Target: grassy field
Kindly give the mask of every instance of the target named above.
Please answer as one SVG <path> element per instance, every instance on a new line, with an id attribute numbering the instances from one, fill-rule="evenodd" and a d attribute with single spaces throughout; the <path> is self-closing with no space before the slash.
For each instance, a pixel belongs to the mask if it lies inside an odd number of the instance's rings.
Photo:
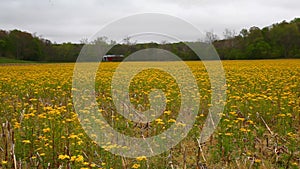
<path id="1" fill-rule="evenodd" d="M 2 57 L 0 57 L 0 64 L 9 63 L 35 63 L 33 61 L 29 61 L 19 60 L 13 59 Z"/>
<path id="2" fill-rule="evenodd" d="M 199 145 L 197 140 L 207 116 L 209 107 L 213 106 L 210 102 L 211 91 L 209 78 L 204 66 L 199 62 L 186 62 L 191 69 L 199 86 L 200 100 L 199 111 L 194 126 L 185 139 L 168 151 L 156 156 L 148 157 L 126 158 L 111 154 L 108 150 L 115 146 L 108 142 L 105 147 L 98 147 L 94 140 L 88 137 L 82 128 L 77 117 L 72 100 L 72 79 L 74 64 L 60 64 L 8 65 L 0 66 L 0 120 L 1 124 L 0 151 L 0 168 L 73 168 L 77 169 L 90 168 L 116 169 L 123 168 L 198 168 L 206 166 L 210 168 L 300 168 L 300 60 L 263 60 L 261 61 L 224 61 L 223 64 L 226 75 L 227 91 L 227 99 L 224 103 L 226 109 L 220 114 L 222 118 L 216 130 L 207 142 Z M 102 63 L 97 73 L 95 92 L 99 110 L 110 125 L 118 131 L 125 133 L 133 137 L 154 136 L 163 132 L 172 125 L 185 125 L 175 120 L 180 107 L 180 90 L 173 77 L 166 73 L 153 69 L 143 71 L 132 79 L 129 92 L 131 102 L 135 108 L 143 110 L 149 109 L 149 91 L 154 88 L 159 88 L 166 93 L 167 104 L 163 115 L 147 125 L 130 121 L 118 114 L 112 100 L 110 87 L 113 74 L 119 63 Z M 175 62 L 163 64 L 174 68 Z"/>

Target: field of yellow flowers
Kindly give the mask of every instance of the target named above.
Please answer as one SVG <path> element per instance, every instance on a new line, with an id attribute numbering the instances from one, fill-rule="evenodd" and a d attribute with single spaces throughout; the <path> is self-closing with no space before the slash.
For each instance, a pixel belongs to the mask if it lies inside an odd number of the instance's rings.
<path id="1" fill-rule="evenodd" d="M 211 93 L 210 82 L 204 66 L 199 62 L 186 62 L 194 74 L 200 90 L 200 107 L 194 126 L 185 139 L 168 151 L 156 156 L 150 157 L 141 156 L 136 158 L 126 158 L 112 154 L 108 150 L 117 145 L 113 145 L 108 142 L 106 146 L 99 147 L 93 139 L 87 136 L 79 122 L 77 113 L 75 112 L 72 97 L 72 80 L 74 63 L 38 64 L 12 64 L 0 65 L 0 168 L 70 168 L 79 169 L 100 168 L 104 169 L 137 168 L 206 168 L 300 168 L 300 60 L 263 60 L 261 61 L 223 61 L 227 86 L 227 99 L 224 103 L 225 107 L 222 117 L 217 129 L 207 142 L 198 144 L 197 139 L 200 133 L 211 105 L 210 100 Z M 113 63 L 101 63 L 96 79 L 95 93 L 100 113 L 104 116 L 106 120 L 115 130 L 133 137 L 141 137 L 141 132 L 144 137 L 154 136 L 163 132 L 176 122 L 176 117 L 180 107 L 180 90 L 174 79 L 165 72 L 153 69 L 145 70 L 136 75 L 131 81 L 129 94 L 131 103 L 138 109 L 149 110 L 149 92 L 154 88 L 159 88 L 165 93 L 167 105 L 163 115 L 148 124 L 132 122 L 118 113 L 112 101 L 110 86 L 113 74 L 119 63 Z M 173 67 L 175 63 L 171 62 L 163 64 Z"/>

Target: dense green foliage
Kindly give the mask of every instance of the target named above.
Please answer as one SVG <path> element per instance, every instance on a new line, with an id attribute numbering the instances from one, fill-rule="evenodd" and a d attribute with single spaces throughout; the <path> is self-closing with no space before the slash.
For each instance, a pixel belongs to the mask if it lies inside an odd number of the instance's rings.
<path id="1" fill-rule="evenodd" d="M 285 21 L 271 26 L 260 29 L 257 27 L 251 27 L 249 30 L 243 29 L 238 36 L 235 36 L 234 38 L 217 41 L 214 42 L 214 44 L 219 53 L 221 59 L 261 59 L 284 58 L 300 58 L 300 18 L 297 18 L 289 23 Z"/>
<path id="2" fill-rule="evenodd" d="M 68 43 L 58 44 L 54 44 L 50 41 L 36 36 L 29 33 L 18 30 L 6 31 L 0 29 L 0 57 L 5 57 L 10 59 L 25 60 L 35 61 L 58 62 L 66 62 L 75 61 L 83 45 L 77 44 Z"/>
<path id="3" fill-rule="evenodd" d="M 239 35 L 227 36 L 222 40 L 218 40 L 207 37 L 214 45 L 219 54 L 221 59 L 260 59 L 283 58 L 300 58 L 300 19 L 298 17 L 290 22 L 284 21 L 262 29 L 256 27 L 252 27 L 248 30 L 244 29 L 240 31 Z M 4 57 L 12 59 L 51 62 L 70 62 L 75 61 L 83 45 L 83 44 L 64 43 L 62 44 L 54 44 L 50 41 L 36 36 L 29 33 L 18 30 L 6 31 L 0 29 L 0 57 Z M 133 43 L 117 44 L 107 54 L 122 54 L 126 56 L 141 49 L 152 48 L 158 48 L 167 50 L 175 54 L 185 60 L 197 60 L 198 58 L 192 50 L 182 42 L 177 43 L 162 43 L 164 44 L 153 43 L 137 44 Z M 112 43 L 105 38 L 101 37 L 97 39 L 106 43 Z M 213 35 L 210 31 L 207 35 Z M 92 43 L 97 43 L 96 41 Z"/>

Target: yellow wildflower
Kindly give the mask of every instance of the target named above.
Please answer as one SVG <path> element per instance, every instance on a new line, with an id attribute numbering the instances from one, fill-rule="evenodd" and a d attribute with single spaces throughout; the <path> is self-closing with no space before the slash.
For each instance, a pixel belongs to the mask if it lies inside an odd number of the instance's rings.
<path id="1" fill-rule="evenodd" d="M 148 159 L 145 157 L 147 156 L 138 156 L 140 157 L 136 157 L 136 160 L 140 161 Z"/>
<path id="2" fill-rule="evenodd" d="M 175 123 L 177 121 L 174 119 L 170 119 L 169 118 L 168 123 Z"/>
<path id="3" fill-rule="evenodd" d="M 140 168 L 140 164 L 135 164 L 131 167 L 134 169 Z"/>
<path id="4" fill-rule="evenodd" d="M 225 133 L 226 136 L 232 136 L 234 134 L 232 133 Z"/>
<path id="5" fill-rule="evenodd" d="M 164 114 L 169 115 L 171 114 L 171 111 L 164 111 Z"/>
<path id="6" fill-rule="evenodd" d="M 62 160 L 66 159 L 70 159 L 71 158 L 67 155 L 60 155 L 59 154 L 58 159 Z"/>
<path id="7" fill-rule="evenodd" d="M 29 140 L 23 140 L 22 143 L 29 144 L 32 142 Z"/>
<path id="8" fill-rule="evenodd" d="M 84 160 L 83 156 L 82 155 L 78 155 L 76 159 L 75 158 L 75 162 L 83 162 Z"/>
<path id="9" fill-rule="evenodd" d="M 44 128 L 43 131 L 45 133 L 50 132 L 50 128 L 48 127 L 49 128 Z"/>

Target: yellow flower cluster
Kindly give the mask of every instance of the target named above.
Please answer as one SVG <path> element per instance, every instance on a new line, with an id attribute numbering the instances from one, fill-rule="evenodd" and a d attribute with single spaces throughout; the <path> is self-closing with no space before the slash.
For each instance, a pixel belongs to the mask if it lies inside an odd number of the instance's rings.
<path id="1" fill-rule="evenodd" d="M 199 145 L 192 142 L 196 139 L 190 139 L 200 135 L 207 118 L 216 103 L 211 102 L 212 89 L 211 85 L 214 81 L 210 79 L 204 65 L 200 62 L 185 62 L 193 73 L 200 91 L 192 88 L 185 93 L 180 92 L 181 85 L 168 73 L 154 68 L 143 70 L 133 77 L 128 77 L 128 73 L 124 72 L 123 79 L 118 79 L 121 84 L 126 78 L 131 78 L 129 89 L 129 100 L 132 105 L 129 109 L 129 116 L 143 116 L 143 112 L 149 110 L 156 119 L 146 124 L 134 122 L 121 115 L 116 109 L 112 94 L 111 83 L 114 72 L 120 63 L 101 63 L 95 79 L 95 91 L 84 91 L 97 99 L 98 105 L 84 105 L 81 111 L 75 113 L 72 92 L 80 92 L 80 89 L 72 88 L 72 80 L 74 67 L 73 63 L 17 65 L 0 66 L 0 120 L 3 125 L 1 131 L 3 136 L 0 147 L 7 147 L 7 150 L 0 151 L 0 157 L 6 157 L 5 152 L 11 152 L 12 146 L 4 145 L 14 141 L 15 153 L 24 165 L 29 164 L 23 168 L 30 168 L 33 163 L 43 162 L 42 166 L 67 166 L 71 164 L 71 168 L 92 168 L 96 167 L 109 168 L 118 168 L 120 163 L 119 159 L 105 151 L 118 149 L 130 151 L 128 145 L 117 145 L 121 142 L 117 139 L 107 143 L 101 143 L 101 149 L 97 145 L 100 136 L 95 132 L 98 128 L 102 130 L 111 127 L 126 135 L 133 137 L 149 137 L 157 135 L 174 125 L 175 129 L 190 127 L 181 119 L 177 118 L 181 107 L 181 97 L 199 92 L 198 96 L 189 99 L 200 99 L 199 112 L 195 120 L 194 126 L 185 140 L 189 148 L 188 152 L 197 152 L 198 148 L 189 145 Z M 211 138 L 209 148 L 204 150 L 211 154 L 229 155 L 225 159 L 243 159 L 239 157 L 232 157 L 236 154 L 241 154 L 250 152 L 261 157 L 255 159 L 255 165 L 260 165 L 269 160 L 263 154 L 269 154 L 260 152 L 253 147 L 260 139 L 263 146 L 270 130 L 278 136 L 279 140 L 285 140 L 285 146 L 292 149 L 300 146 L 299 124 L 294 121 L 299 119 L 300 109 L 300 60 L 268 60 L 263 61 L 223 61 L 226 78 L 226 100 L 220 100 L 220 104 L 225 105 L 224 112 L 216 112 L 221 119 L 217 127 L 212 125 L 217 130 Z M 141 155 L 135 159 L 128 160 L 128 166 L 132 168 L 143 168 L 145 163 L 160 165 L 156 168 L 164 168 L 165 161 L 161 163 Z M 160 95 L 150 97 L 152 89 L 160 89 L 164 94 L 166 101 L 165 109 L 156 113 L 156 107 L 149 104 L 162 99 Z M 176 62 L 160 62 L 166 69 L 176 71 L 184 82 L 189 83 Z M 13 159 L 2 160 L 1 167 L 10 165 Z M 291 159 L 291 164 L 299 168 L 294 159 L 300 159 L 299 154 Z M 181 163 L 181 155 L 175 154 L 174 161 L 178 157 L 177 164 Z M 131 68 L 137 68 L 145 63 L 136 62 Z M 116 89 L 115 94 L 122 93 L 124 89 Z M 174 147 L 174 152 L 180 152 L 182 148 Z M 95 106 L 99 109 L 96 113 L 92 111 Z M 22 160 L 32 159 L 30 164 Z M 127 105 L 123 105 L 123 110 L 127 111 Z M 168 136 L 161 139 L 169 139 L 174 137 Z M 80 121 L 88 125 L 81 126 Z M 167 159 L 162 155 L 157 158 Z M 181 132 L 174 132 L 174 136 L 179 134 Z M 87 81 L 84 75 L 82 81 Z M 112 133 L 106 133 L 102 136 L 109 135 Z M 232 153 L 233 149 L 239 153 Z M 155 114 L 160 113 L 159 118 Z M 279 159 L 283 162 L 287 159 Z M 89 98 L 80 98 L 84 100 Z M 187 115 L 188 111 L 184 110 Z"/>

